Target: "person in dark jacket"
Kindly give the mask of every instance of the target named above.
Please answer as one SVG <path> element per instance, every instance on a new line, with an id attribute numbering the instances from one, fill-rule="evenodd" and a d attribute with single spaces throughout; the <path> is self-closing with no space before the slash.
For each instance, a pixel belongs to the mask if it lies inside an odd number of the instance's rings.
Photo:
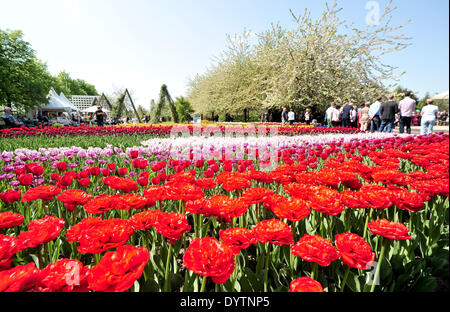
<path id="1" fill-rule="evenodd" d="M 342 127 L 350 127 L 351 125 L 351 113 L 354 109 L 353 105 L 351 104 L 347 104 L 343 109 L 341 118 L 342 122 Z"/>
<path id="2" fill-rule="evenodd" d="M 283 108 L 282 117 L 282 126 L 284 127 L 288 121 L 288 112 L 286 108 Z"/>
<path id="3" fill-rule="evenodd" d="M 388 102 L 383 103 L 380 108 L 380 116 L 382 121 L 380 126 L 380 130 L 378 131 L 383 132 L 392 133 L 394 128 L 395 116 L 399 111 L 398 102 L 397 104 L 394 100 L 394 95 L 389 95 L 388 98 Z"/>

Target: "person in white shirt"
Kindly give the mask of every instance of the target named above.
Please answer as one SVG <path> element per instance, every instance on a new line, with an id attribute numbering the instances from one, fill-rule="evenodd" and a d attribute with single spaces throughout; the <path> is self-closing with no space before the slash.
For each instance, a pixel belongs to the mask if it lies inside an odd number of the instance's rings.
<path id="1" fill-rule="evenodd" d="M 291 109 L 288 114 L 288 119 L 290 126 L 293 126 L 295 121 L 295 114 L 292 109 Z"/>
<path id="2" fill-rule="evenodd" d="M 311 110 L 309 109 L 307 109 L 305 113 L 305 117 L 304 118 L 307 125 L 310 125 L 311 121 Z"/>
<path id="3" fill-rule="evenodd" d="M 332 122 L 333 112 L 336 108 L 336 104 L 334 103 L 332 103 L 330 107 L 326 110 L 327 124 L 328 127 L 330 127 L 332 126 Z"/>
<path id="4" fill-rule="evenodd" d="M 341 111 L 339 110 L 337 105 L 336 105 L 333 110 L 332 113 L 332 117 L 331 119 L 333 127 L 339 127 L 340 125 L 340 121 Z"/>
<path id="5" fill-rule="evenodd" d="M 433 134 L 433 129 L 436 123 L 437 116 L 439 111 L 438 107 L 434 105 L 433 106 L 434 102 L 431 98 L 427 100 L 427 105 L 422 108 L 421 114 L 422 118 L 421 119 L 421 135 L 429 134 Z"/>
<path id="6" fill-rule="evenodd" d="M 354 128 L 357 128 L 358 120 L 358 114 L 357 109 L 358 109 L 356 105 L 353 105 L 353 109 L 354 110 L 350 111 L 350 126 Z"/>

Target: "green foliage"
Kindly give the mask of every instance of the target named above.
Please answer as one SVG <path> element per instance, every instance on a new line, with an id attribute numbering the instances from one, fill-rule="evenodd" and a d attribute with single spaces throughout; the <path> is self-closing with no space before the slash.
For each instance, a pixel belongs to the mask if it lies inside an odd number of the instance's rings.
<path id="1" fill-rule="evenodd" d="M 125 108 L 124 100 L 125 96 L 125 93 L 123 93 L 116 101 L 112 109 L 112 116 L 117 119 L 118 118 L 122 118 L 124 114 Z"/>
<path id="2" fill-rule="evenodd" d="M 434 100 L 434 105 L 438 106 L 440 111 L 444 111 L 444 110 L 448 111 L 449 109 L 449 99 L 436 99 L 438 100 Z"/>
<path id="3" fill-rule="evenodd" d="M 421 109 L 420 110 L 426 105 L 427 100 L 431 98 L 430 94 L 428 93 L 430 92 L 427 92 L 424 97 L 425 98 L 423 98 L 418 102 L 417 109 Z"/>
<path id="4" fill-rule="evenodd" d="M 163 84 L 160 91 L 160 97 L 158 102 L 156 105 L 152 106 L 152 122 L 155 123 L 159 123 L 159 121 L 161 117 L 165 117 L 163 113 L 165 108 L 168 107 L 168 110 L 169 108 L 171 114 L 171 118 L 174 123 L 179 123 L 179 119 L 177 110 L 176 109 L 175 105 L 168 91 L 167 86 Z"/>
<path id="5" fill-rule="evenodd" d="M 23 40 L 23 33 L 17 30 L 13 31 L 8 30 L 4 31 L 0 29 L 0 106 L 4 106 L 13 107 L 21 112 L 25 112 L 30 108 L 42 105 L 43 103 L 47 103 L 47 95 L 52 86 L 58 94 L 62 92 L 70 98 L 73 95 L 98 95 L 94 86 L 79 79 L 72 79 L 67 72 L 62 72 L 53 78 L 48 71 L 46 64 L 36 58 L 36 54 L 29 43 Z"/>
<path id="6" fill-rule="evenodd" d="M 393 93 L 395 96 L 394 100 L 398 102 L 404 99 L 406 91 L 407 92 L 411 92 L 411 94 L 410 98 L 411 98 L 414 100 L 419 104 L 420 102 L 419 98 L 416 96 L 415 92 L 409 89 L 405 88 L 401 87 L 403 86 L 398 86 L 393 92 Z"/>
<path id="7" fill-rule="evenodd" d="M 48 72 L 46 64 L 36 58 L 35 52 L 31 47 L 29 43 L 23 40 L 23 35 L 21 31 L 6 31 L 0 30 L 0 106 L 5 106 L 12 107 L 23 112 L 32 107 L 37 106 L 47 101 L 46 97 L 50 88 L 52 77 Z"/>
<path id="8" fill-rule="evenodd" d="M 178 97 L 176 100 L 175 105 L 177 112 L 180 118 L 180 121 L 184 121 L 183 122 L 187 121 L 187 116 L 190 115 L 195 112 L 191 104 L 186 98 L 182 97 Z"/>
<path id="9" fill-rule="evenodd" d="M 73 95 L 90 95 L 95 96 L 99 95 L 96 89 L 93 85 L 87 83 L 83 80 L 79 79 L 72 79 L 68 73 L 63 71 L 58 74 L 57 76 L 53 77 L 52 82 L 52 86 L 59 95 L 62 91 L 66 96 L 70 97 Z"/>
<path id="10" fill-rule="evenodd" d="M 398 81 L 395 67 L 383 63 L 383 56 L 391 52 L 400 51 L 409 46 L 409 38 L 397 33 L 404 25 L 395 26 L 391 25 L 393 8 L 388 4 L 381 18 L 380 26 L 361 30 L 349 25 L 338 17 L 340 10 L 334 2 L 317 20 L 313 20 L 307 9 L 301 17 L 292 14 L 295 25 L 292 29 L 284 29 L 280 24 L 272 25 L 269 30 L 255 34 L 246 30 L 241 36 L 228 37 L 228 43 L 224 52 L 207 71 L 191 80 L 188 98 L 197 113 L 208 114 L 212 112 L 221 115 L 224 111 L 234 116 L 243 114 L 244 108 L 254 112 L 258 115 L 271 109 L 280 110 L 284 107 L 291 107 L 297 111 L 316 105 L 325 110 L 332 101 L 339 104 L 371 102 L 380 94 L 384 95 L 394 86 L 384 86 L 385 81 Z"/>
<path id="11" fill-rule="evenodd" d="M 146 117 L 145 116 L 149 114 L 149 113 L 146 109 L 141 106 L 138 106 L 137 111 L 140 119 L 142 120 Z"/>

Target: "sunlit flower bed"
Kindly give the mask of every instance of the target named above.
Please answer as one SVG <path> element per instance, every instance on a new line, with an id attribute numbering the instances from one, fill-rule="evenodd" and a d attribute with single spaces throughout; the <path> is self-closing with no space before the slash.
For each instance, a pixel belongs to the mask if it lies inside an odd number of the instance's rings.
<path id="1" fill-rule="evenodd" d="M 441 134 L 427 136 L 367 135 L 354 134 L 307 137 L 239 138 L 216 138 L 216 145 L 203 138 L 180 138 L 167 142 L 162 139 L 143 142 L 142 146 L 125 149 L 115 147 L 82 149 L 77 147 L 20 149 L 1 152 L 0 160 L 0 291 L 77 292 L 168 292 L 232 291 L 245 292 L 355 292 L 436 291 L 439 282 L 448 277 L 449 136 Z"/>

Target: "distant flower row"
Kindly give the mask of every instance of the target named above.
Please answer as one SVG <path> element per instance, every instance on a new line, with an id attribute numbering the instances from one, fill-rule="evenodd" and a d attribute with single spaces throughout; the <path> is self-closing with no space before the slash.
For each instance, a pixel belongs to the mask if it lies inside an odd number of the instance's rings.
<path id="1" fill-rule="evenodd" d="M 86 126 L 76 127 L 40 127 L 28 128 L 26 127 L 0 130 L 0 137 L 7 138 L 37 136 L 51 136 L 55 137 L 62 136 L 100 136 L 109 135 L 113 136 L 130 135 L 150 135 L 160 137 L 168 136 L 173 132 L 175 128 L 185 134 L 192 135 L 208 133 L 212 133 L 225 135 L 228 133 L 233 133 L 237 135 L 245 135 L 260 134 L 267 135 L 275 132 L 281 135 L 325 134 L 330 133 L 358 133 L 359 129 L 349 128 L 342 128 L 338 127 L 332 128 L 301 126 L 286 127 L 278 126 L 257 126 L 259 125 L 245 126 L 230 125 L 228 126 L 218 125 L 204 126 L 182 125 L 148 125 L 142 126 L 135 125 L 131 126 L 119 126 L 97 127 Z"/>

